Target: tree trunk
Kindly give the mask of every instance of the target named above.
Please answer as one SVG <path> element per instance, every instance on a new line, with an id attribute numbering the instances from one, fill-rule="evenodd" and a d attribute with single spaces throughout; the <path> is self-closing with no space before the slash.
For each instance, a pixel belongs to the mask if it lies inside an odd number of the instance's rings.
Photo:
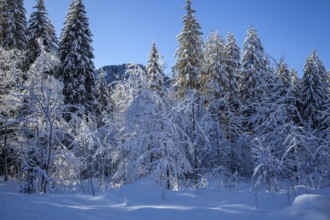
<path id="1" fill-rule="evenodd" d="M 198 181 L 198 162 L 196 138 L 196 123 L 195 106 L 195 102 L 193 102 L 192 105 L 192 133 L 192 140 L 194 148 L 194 156 L 193 160 L 194 166 L 194 174 L 195 184 L 197 187 Z"/>
<path id="2" fill-rule="evenodd" d="M 4 152 L 3 150 L 4 158 L 4 180 L 5 182 L 8 181 L 8 156 L 7 141 L 7 126 L 5 126 L 4 137 Z"/>

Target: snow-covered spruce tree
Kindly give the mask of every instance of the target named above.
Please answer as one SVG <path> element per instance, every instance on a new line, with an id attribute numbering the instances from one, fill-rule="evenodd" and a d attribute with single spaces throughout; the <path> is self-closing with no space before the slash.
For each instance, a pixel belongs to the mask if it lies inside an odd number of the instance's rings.
<path id="1" fill-rule="evenodd" d="M 23 0 L 2 0 L 0 4 L 0 11 L 1 15 L 0 16 L 1 20 L 0 37 L 1 46 L 6 50 L 15 49 L 22 50 L 22 51 L 26 50 L 27 44 L 26 32 L 26 28 L 27 24 L 25 14 L 26 12 L 24 6 Z"/>
<path id="2" fill-rule="evenodd" d="M 234 102 L 239 100 L 239 77 L 241 65 L 240 60 L 240 48 L 237 46 L 236 41 L 233 34 L 232 33 L 228 33 L 227 38 L 227 44 L 225 45 L 224 52 L 224 59 L 223 64 L 228 77 L 228 86 L 229 98 L 229 102 Z"/>
<path id="3" fill-rule="evenodd" d="M 201 70 L 203 66 L 203 53 L 202 46 L 203 48 L 202 34 L 200 31 L 201 28 L 194 14 L 195 12 L 191 7 L 192 0 L 186 0 L 186 4 L 185 8 L 187 13 L 183 18 L 183 22 L 184 26 L 181 32 L 177 37 L 179 45 L 175 55 L 176 59 L 176 63 L 173 67 L 173 80 L 176 98 L 182 101 L 182 104 L 188 104 L 184 108 L 190 106 L 190 121 L 192 122 L 189 133 L 194 150 L 192 158 L 194 170 L 193 178 L 195 179 L 195 184 L 198 184 L 199 172 L 200 171 L 198 157 L 199 147 L 205 147 L 197 144 L 197 119 L 199 112 L 198 112 L 200 101 L 200 95 L 198 89 L 198 87 Z"/>
<path id="4" fill-rule="evenodd" d="M 222 64 L 223 55 L 224 43 L 220 36 L 218 32 L 212 31 L 208 37 L 205 43 L 204 58 L 204 65 L 202 73 L 200 76 L 200 87 L 201 95 L 205 96 L 206 101 L 206 105 L 210 103 L 216 99 L 223 97 L 228 88 L 226 86 L 228 85 L 227 81 L 227 77 L 226 73 Z"/>
<path id="5" fill-rule="evenodd" d="M 213 107 L 219 109 L 219 114 L 221 118 L 220 122 L 223 134 L 223 144 L 221 145 L 227 146 L 230 152 L 226 154 L 226 166 L 232 173 L 236 173 L 240 171 L 238 164 L 244 159 L 240 160 L 239 152 L 243 152 L 243 145 L 239 143 L 242 137 L 241 124 L 240 112 L 241 100 L 239 94 L 239 88 L 240 60 L 240 50 L 236 43 L 233 33 L 228 33 L 227 38 L 227 42 L 224 48 L 223 52 L 222 65 L 224 69 L 224 76 L 227 78 L 222 82 L 226 82 L 222 87 L 224 88 L 224 92 L 221 99 L 217 100 L 219 107 Z"/>
<path id="6" fill-rule="evenodd" d="M 204 137 L 199 135 L 198 140 L 203 142 L 198 144 L 197 155 L 200 162 L 199 169 L 201 170 L 200 175 L 205 174 L 209 176 L 216 177 L 229 173 L 227 168 L 228 156 L 230 150 L 230 146 L 229 142 L 226 142 L 226 135 L 224 131 L 229 131 L 229 126 L 234 125 L 229 123 L 229 106 L 227 98 L 228 88 L 228 76 L 224 69 L 223 63 L 224 53 L 224 43 L 218 32 L 211 32 L 205 43 L 204 58 L 204 67 L 200 81 L 200 88 L 202 96 L 198 105 L 205 106 L 205 110 L 197 108 L 196 120 L 198 127 L 200 133 L 205 133 Z"/>
<path id="7" fill-rule="evenodd" d="M 300 79 L 299 79 L 297 71 L 295 69 L 291 69 L 290 73 L 292 85 L 297 86 L 299 86 L 300 82 Z"/>
<path id="8" fill-rule="evenodd" d="M 277 117 L 281 115 L 281 108 L 277 108 L 277 100 L 279 96 L 278 92 L 281 85 L 278 79 L 269 66 L 269 61 L 264 51 L 256 30 L 250 25 L 243 47 L 243 51 L 241 72 L 240 79 L 240 90 L 241 100 L 242 128 L 250 141 L 252 141 L 244 149 L 241 154 L 251 155 L 251 151 L 253 151 L 257 148 L 260 148 L 259 145 L 269 148 L 274 147 L 267 142 L 268 134 L 273 127 L 271 122 L 277 119 Z M 255 161 L 252 164 L 246 161 L 242 162 L 248 166 L 258 167 Z M 254 174 L 249 172 L 254 168 L 250 167 L 250 170 L 244 170 L 248 172 L 240 175 L 249 176 Z M 256 145 L 254 140 L 257 140 L 261 143 Z M 272 156 L 276 154 L 268 154 Z"/>
<path id="9" fill-rule="evenodd" d="M 291 80 L 291 85 L 290 89 L 292 90 L 294 101 L 295 108 L 296 108 L 298 112 L 293 116 L 295 117 L 294 120 L 297 125 L 303 125 L 303 119 L 301 114 L 302 110 L 301 111 L 303 104 L 302 106 L 302 101 L 301 97 L 302 97 L 301 91 L 302 85 L 302 79 L 299 78 L 298 75 L 297 71 L 294 69 L 293 68 L 290 72 Z"/>
<path id="10" fill-rule="evenodd" d="M 151 49 L 150 54 L 149 54 L 146 68 L 147 70 L 147 75 L 148 85 L 149 89 L 153 90 L 158 91 L 162 93 L 164 89 L 164 80 L 165 76 L 163 72 L 163 64 L 157 48 L 155 42 L 154 42 Z"/>
<path id="11" fill-rule="evenodd" d="M 183 98 L 188 89 L 196 89 L 198 86 L 199 75 L 201 71 L 203 64 L 203 54 L 202 47 L 203 45 L 202 34 L 200 31 L 201 28 L 195 16 L 195 11 L 191 7 L 192 0 L 186 0 L 186 4 L 185 8 L 187 13 L 183 18 L 183 22 L 184 26 L 181 32 L 177 37 L 178 43 L 179 41 L 179 46 L 175 54 L 176 62 L 172 69 L 173 70 L 174 86 L 176 90 L 176 94 L 179 98 Z"/>
<path id="12" fill-rule="evenodd" d="M 113 110 L 114 106 L 113 102 L 111 98 L 111 88 L 106 81 L 104 72 L 102 72 L 99 74 L 99 78 L 96 83 L 96 96 L 98 100 L 99 106 L 101 112 L 107 114 L 111 113 Z"/>
<path id="13" fill-rule="evenodd" d="M 28 55 L 30 59 L 30 63 L 33 63 L 40 54 L 40 49 L 37 40 L 40 39 L 43 41 L 44 49 L 48 52 L 56 52 L 58 42 L 53 25 L 52 25 L 45 7 L 44 0 L 37 0 L 34 7 L 35 11 L 31 13 L 30 18 L 28 21 L 27 33 L 28 43 Z"/>
<path id="14" fill-rule="evenodd" d="M 247 132 L 253 132 L 254 128 L 261 124 L 263 120 L 267 117 L 267 113 L 268 109 L 264 107 L 265 103 L 271 104 L 272 92 L 272 88 L 275 83 L 274 80 L 276 80 L 274 74 L 270 71 L 268 58 L 265 53 L 257 32 L 251 25 L 248 29 L 247 36 L 243 44 L 242 61 L 241 60 L 242 65 L 240 79 L 240 93 L 242 100 L 242 114 L 245 118 L 244 127 Z"/>
<path id="15" fill-rule="evenodd" d="M 314 50 L 312 55 L 308 56 L 304 69 L 304 73 L 302 85 L 302 114 L 306 122 L 306 126 L 315 129 L 326 129 L 326 124 L 324 122 L 323 116 L 329 107 L 330 92 L 329 77 L 328 73 L 326 71 L 322 62 L 318 56 L 315 50 Z"/>
<path id="16" fill-rule="evenodd" d="M 284 61 L 284 59 L 282 58 L 277 66 L 276 73 L 277 75 L 281 80 L 285 88 L 289 88 L 292 84 L 292 77 L 287 65 Z"/>
<path id="17" fill-rule="evenodd" d="M 301 115 L 299 111 L 300 102 L 300 98 L 299 94 L 300 90 L 300 81 L 297 75 L 297 72 L 294 70 L 289 71 L 289 70 L 286 63 L 285 63 L 283 59 L 282 58 L 280 62 L 277 66 L 276 73 L 279 78 L 278 79 L 279 86 L 277 92 L 277 96 L 278 94 L 277 100 L 281 102 L 280 103 L 285 105 L 286 111 L 288 115 L 287 116 L 286 122 L 292 121 L 298 125 L 302 125 L 302 119 Z"/>
<path id="18" fill-rule="evenodd" d="M 81 107 L 85 109 L 85 113 L 91 116 L 95 115 L 99 110 L 96 101 L 95 94 L 94 64 L 92 59 L 94 58 L 92 44 L 92 34 L 89 28 L 89 24 L 84 4 L 82 0 L 74 0 L 71 4 L 68 10 L 67 15 L 61 35 L 58 54 L 61 62 L 61 66 L 59 69 L 58 77 L 64 84 L 64 89 L 63 93 L 65 98 L 65 103 Z"/>
<path id="19" fill-rule="evenodd" d="M 265 79 L 265 74 L 269 72 L 269 61 L 265 53 L 257 32 L 253 26 L 249 26 L 245 40 L 243 46 L 241 65 L 242 65 L 240 81 L 240 92 L 242 97 L 245 102 L 254 102 L 258 101 L 258 96 L 260 91 L 256 89 L 260 84 L 262 79 Z"/>

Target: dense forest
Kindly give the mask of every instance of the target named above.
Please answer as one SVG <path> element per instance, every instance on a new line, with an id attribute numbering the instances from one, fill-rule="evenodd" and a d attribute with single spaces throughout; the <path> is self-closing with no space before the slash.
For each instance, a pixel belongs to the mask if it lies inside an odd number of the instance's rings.
<path id="1" fill-rule="evenodd" d="M 177 190 L 187 187 L 199 188 L 206 187 L 209 181 L 216 179 L 221 186 L 232 188 L 239 181 L 250 182 L 253 190 L 276 191 L 301 187 L 312 190 L 328 187 L 330 182 L 330 75 L 314 49 L 305 62 L 303 78 L 298 78 L 296 70 L 290 70 L 284 59 L 274 60 L 265 52 L 257 31 L 253 26 L 248 27 L 247 34 L 242 48 L 238 47 L 232 32 L 227 34 L 225 41 L 216 30 L 209 34 L 205 42 L 191 0 L 186 0 L 186 13 L 182 18 L 183 28 L 177 37 L 178 45 L 175 55 L 176 61 L 172 69 L 173 74 L 170 78 L 164 75 L 164 63 L 155 42 L 152 43 L 147 63 L 143 65 L 128 64 L 123 78 L 109 82 L 104 71 L 95 71 L 93 60 L 92 35 L 86 10 L 82 0 L 73 0 L 69 7 L 60 38 L 58 40 L 43 0 L 37 0 L 33 11 L 27 21 L 23 0 L 0 0 L 0 175 L 3 181 L 14 179 L 22 183 L 21 193 L 46 193 L 55 188 L 63 188 L 74 185 L 86 193 L 94 193 L 97 188 L 118 187 L 147 177 L 166 189 Z"/>

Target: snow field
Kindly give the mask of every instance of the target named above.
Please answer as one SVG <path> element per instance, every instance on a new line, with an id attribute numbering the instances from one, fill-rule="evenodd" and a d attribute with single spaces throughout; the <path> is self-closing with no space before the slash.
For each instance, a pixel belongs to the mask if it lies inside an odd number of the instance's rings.
<path id="1" fill-rule="evenodd" d="M 255 193 L 249 191 L 247 186 L 244 190 L 228 192 L 217 190 L 200 189 L 202 190 L 164 191 L 153 183 L 144 180 L 110 192 L 93 196 L 89 195 L 75 194 L 51 195 L 30 195 L 13 192 L 18 187 L 7 186 L 13 183 L 1 184 L 0 189 L 0 219 L 30 220 L 71 220 L 75 219 L 86 220 L 92 219 L 97 220 L 109 219 L 128 220 L 128 219 L 141 220 L 155 219 L 160 220 L 166 219 L 177 220 L 187 219 L 192 220 L 203 219 L 207 220 L 218 219 L 224 219 L 229 220 L 242 219 L 246 220 L 265 219 L 273 220 L 277 219 L 284 220 L 330 220 L 330 200 L 326 196 L 326 190 L 319 192 L 324 195 L 306 194 L 300 195 L 295 198 L 290 207 L 286 193 L 278 194 L 262 192 L 257 193 L 259 208 L 256 208 L 255 197 Z"/>

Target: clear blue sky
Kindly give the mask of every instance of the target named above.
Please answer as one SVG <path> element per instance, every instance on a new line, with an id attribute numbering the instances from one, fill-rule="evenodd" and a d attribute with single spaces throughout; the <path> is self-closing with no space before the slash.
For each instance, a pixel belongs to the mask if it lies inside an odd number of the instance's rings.
<path id="1" fill-rule="evenodd" d="M 326 67 L 330 70 L 330 0 L 193 0 L 192 7 L 197 11 L 196 16 L 201 26 L 205 39 L 212 29 L 218 30 L 224 39 L 228 31 L 234 33 L 239 46 L 242 47 L 248 25 L 253 24 L 258 31 L 263 45 L 267 53 L 278 60 L 283 55 L 290 68 L 295 68 L 301 76 L 307 55 L 315 48 Z M 84 0 L 93 36 L 93 43 L 95 58 L 95 64 L 97 68 L 104 65 L 119 64 L 130 62 L 145 64 L 153 41 L 157 43 L 159 51 L 164 57 L 168 67 L 166 71 L 170 75 L 170 67 L 175 63 L 174 54 L 178 44 L 176 38 L 183 26 L 181 18 L 185 13 L 184 6 L 186 0 Z M 47 10 L 59 36 L 71 0 L 45 0 Z M 24 0 L 28 18 L 36 0 Z"/>

